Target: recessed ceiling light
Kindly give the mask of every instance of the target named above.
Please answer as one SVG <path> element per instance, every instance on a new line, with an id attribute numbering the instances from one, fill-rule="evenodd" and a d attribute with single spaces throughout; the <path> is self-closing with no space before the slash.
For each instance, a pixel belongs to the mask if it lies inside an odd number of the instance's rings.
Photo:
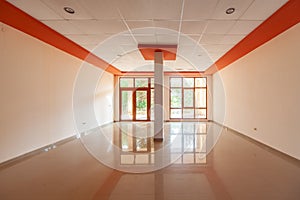
<path id="1" fill-rule="evenodd" d="M 226 10 L 226 14 L 231 14 L 235 12 L 235 8 L 231 8 L 233 7 L 229 8 Z"/>
<path id="2" fill-rule="evenodd" d="M 72 14 L 76 13 L 75 12 L 75 10 L 70 7 L 64 7 L 64 9 L 67 13 Z"/>

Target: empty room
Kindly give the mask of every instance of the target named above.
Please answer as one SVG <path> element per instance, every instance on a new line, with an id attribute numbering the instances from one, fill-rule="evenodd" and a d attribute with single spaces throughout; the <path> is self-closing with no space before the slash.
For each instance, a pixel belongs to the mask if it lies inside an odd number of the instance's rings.
<path id="1" fill-rule="evenodd" d="M 7 200 L 49 200 L 85 200 L 89 199 L 110 200 L 236 200 L 300 200 L 300 80 L 298 76 L 300 72 L 300 0 L 294 0 L 0 0 L 0 163 L 0 200 Z"/>

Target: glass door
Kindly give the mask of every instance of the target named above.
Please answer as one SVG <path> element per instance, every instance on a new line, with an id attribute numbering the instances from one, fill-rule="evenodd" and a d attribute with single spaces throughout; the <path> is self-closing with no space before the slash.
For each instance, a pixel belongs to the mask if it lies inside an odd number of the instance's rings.
<path id="1" fill-rule="evenodd" d="M 135 115 L 135 119 L 138 120 L 149 120 L 148 117 L 148 90 L 136 90 L 135 93 L 135 111 L 136 109 Z"/>
<path id="2" fill-rule="evenodd" d="M 148 89 L 125 90 L 124 90 L 122 88 L 121 93 L 120 105 L 121 115 L 121 120 L 131 121 L 149 121 L 150 119 L 150 93 Z"/>
<path id="3" fill-rule="evenodd" d="M 121 93 L 121 120 L 133 120 L 133 91 L 131 90 L 122 90 Z"/>

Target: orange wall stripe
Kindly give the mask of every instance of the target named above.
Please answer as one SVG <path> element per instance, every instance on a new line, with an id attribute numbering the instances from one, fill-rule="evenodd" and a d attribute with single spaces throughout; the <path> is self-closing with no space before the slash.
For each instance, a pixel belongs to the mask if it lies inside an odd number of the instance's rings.
<path id="1" fill-rule="evenodd" d="M 76 57 L 87 62 L 96 66 L 104 70 L 113 74 L 121 74 L 120 70 L 109 64 L 105 61 L 93 54 L 88 51 L 74 42 L 65 37 L 47 26 L 16 7 L 4 0 L 0 0 L 0 21 L 19 30 L 40 40 L 55 47 Z"/>
<path id="2" fill-rule="evenodd" d="M 273 38 L 286 30 L 300 22 L 300 0 L 290 0 L 277 11 L 272 15 L 253 31 L 224 55 L 205 71 L 206 74 L 212 74 L 222 69 L 255 49 Z"/>

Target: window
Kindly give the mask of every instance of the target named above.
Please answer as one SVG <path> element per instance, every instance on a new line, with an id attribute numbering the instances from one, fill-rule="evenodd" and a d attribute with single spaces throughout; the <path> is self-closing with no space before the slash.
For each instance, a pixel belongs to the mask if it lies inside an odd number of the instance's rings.
<path id="1" fill-rule="evenodd" d="M 119 101 L 120 103 L 120 120 L 125 120 L 136 121 L 140 120 L 145 121 L 153 120 L 154 115 L 153 112 L 154 103 L 153 82 L 153 78 L 145 77 L 120 77 L 119 81 L 120 97 Z"/>
<path id="2" fill-rule="evenodd" d="M 177 77 L 171 77 L 170 80 L 170 119 L 207 119 L 207 81 L 205 77 L 189 77 L 185 78 Z"/>

